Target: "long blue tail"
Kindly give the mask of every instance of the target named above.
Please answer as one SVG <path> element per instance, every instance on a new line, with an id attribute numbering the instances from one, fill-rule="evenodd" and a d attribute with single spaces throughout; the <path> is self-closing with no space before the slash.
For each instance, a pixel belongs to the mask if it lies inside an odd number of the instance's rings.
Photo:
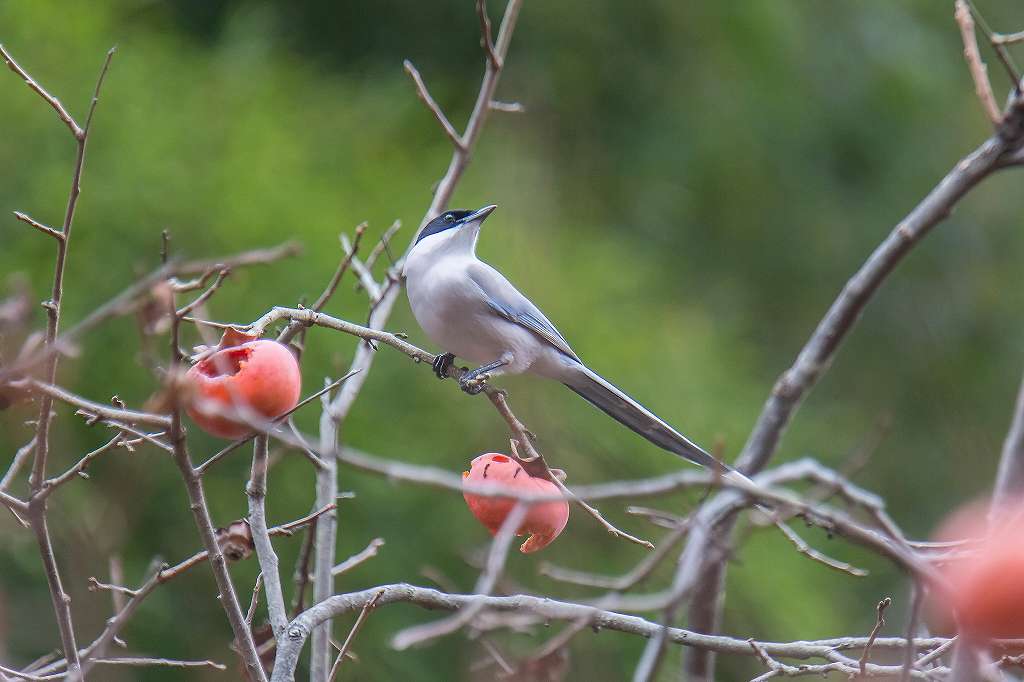
<path id="1" fill-rule="evenodd" d="M 662 449 L 683 457 L 714 472 L 744 487 L 755 486 L 746 476 L 718 460 L 670 426 L 656 415 L 599 375 L 581 364 L 578 371 L 564 384 L 592 404 L 628 428 Z"/>

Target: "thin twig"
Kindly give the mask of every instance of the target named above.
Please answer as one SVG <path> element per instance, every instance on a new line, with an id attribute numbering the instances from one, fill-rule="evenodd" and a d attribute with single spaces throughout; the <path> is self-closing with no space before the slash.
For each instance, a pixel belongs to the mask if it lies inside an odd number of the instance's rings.
<path id="1" fill-rule="evenodd" d="M 20 472 L 22 468 L 31 456 L 34 450 L 36 441 L 34 435 L 31 440 L 23 446 L 17 450 L 8 469 L 2 478 L 0 478 L 0 493 L 9 488 L 15 478 Z"/>
<path id="2" fill-rule="evenodd" d="M 205 303 L 222 285 L 224 281 L 229 275 L 231 271 L 227 268 L 223 268 L 218 272 L 217 279 L 201 294 L 191 302 L 180 308 L 175 313 L 179 318 L 187 315 L 194 310 Z"/>
<path id="3" fill-rule="evenodd" d="M 159 572 L 158 567 L 154 566 L 150 569 L 150 575 L 138 589 L 124 591 L 129 597 L 127 602 L 106 622 L 106 626 L 101 634 L 84 650 L 80 654 L 82 660 L 83 672 L 87 672 L 95 662 L 95 658 L 104 656 L 111 643 L 118 641 L 119 632 L 133 616 L 144 601 L 160 582 L 158 578 Z M 117 590 L 112 590 L 112 594 L 117 594 Z"/>
<path id="4" fill-rule="evenodd" d="M 618 528 L 605 519 L 599 510 L 573 494 L 573 492 L 554 476 L 550 480 L 564 492 L 568 494 L 575 503 L 583 509 L 603 526 L 608 534 L 614 537 L 622 539 L 650 550 L 654 550 L 655 546 L 652 542 L 632 535 Z"/>
<path id="5" fill-rule="evenodd" d="M 380 547 L 384 546 L 385 542 L 383 539 L 378 537 L 370 541 L 366 548 L 348 558 L 333 568 L 332 573 L 335 577 L 343 574 L 355 568 L 371 558 L 377 555 Z"/>
<path id="6" fill-rule="evenodd" d="M 1024 31 L 1008 34 L 1002 34 L 996 33 L 992 34 L 990 38 L 993 43 L 999 45 L 1007 45 L 1024 42 Z"/>
<path id="7" fill-rule="evenodd" d="M 182 660 L 162 658 L 124 657 L 109 659 L 95 659 L 91 662 L 98 664 L 132 666 L 159 666 L 177 668 L 211 667 L 217 670 L 223 671 L 227 669 L 226 665 L 210 660 Z"/>
<path id="8" fill-rule="evenodd" d="M 354 638 L 361 628 L 370 612 L 375 608 L 377 601 L 384 592 L 380 590 L 375 598 L 372 599 L 365 604 L 342 645 L 339 649 L 337 657 L 332 667 L 328 677 L 328 682 L 333 682 L 350 648 Z"/>
<path id="9" fill-rule="evenodd" d="M 510 442 L 513 454 L 518 461 L 528 469 L 534 469 L 531 475 L 539 468 L 540 475 L 555 485 L 558 489 L 600 523 L 610 535 L 652 550 L 654 546 L 651 542 L 636 537 L 619 529 L 605 519 L 599 510 L 578 497 L 552 472 L 545 459 L 533 445 L 531 433 L 515 415 L 508 404 L 506 394 L 487 385 L 485 392 L 499 413 L 506 422 L 514 437 Z M 516 445 L 517 441 L 528 452 L 525 458 L 520 456 Z"/>
<path id="10" fill-rule="evenodd" d="M 2 504 L 9 508 L 12 512 L 21 513 L 27 513 L 29 510 L 28 503 L 5 492 L 0 491 L 0 504 Z M 26 523 L 18 517 L 22 524 Z"/>
<path id="11" fill-rule="evenodd" d="M 250 605 L 247 611 L 245 620 L 247 625 L 251 630 L 259 600 L 259 595 L 263 582 L 263 574 L 262 571 L 257 575 L 254 585 Z"/>
<path id="12" fill-rule="evenodd" d="M 889 597 L 885 597 L 876 605 L 876 622 L 869 635 L 868 640 L 861 657 L 858 662 L 860 674 L 861 677 L 866 676 L 868 663 L 872 647 L 881 629 L 885 624 L 884 612 L 891 604 L 893 600 Z"/>
<path id="13" fill-rule="evenodd" d="M 422 625 L 410 627 L 396 634 L 392 640 L 392 646 L 399 650 L 454 632 L 470 622 L 484 607 L 486 598 L 491 594 L 504 568 L 511 544 L 529 509 L 529 505 L 517 502 L 503 521 L 491 544 L 483 570 L 476 583 L 474 590 L 474 601 L 450 617 Z"/>
<path id="14" fill-rule="evenodd" d="M 280 260 L 298 255 L 302 252 L 302 246 L 298 242 L 290 241 L 271 247 L 254 249 L 219 258 L 184 261 L 177 264 L 171 263 L 174 273 L 181 275 L 204 273 L 211 270 L 216 271 L 223 269 L 234 269 L 256 265 L 263 265 L 273 263 Z"/>
<path id="15" fill-rule="evenodd" d="M 106 425 L 125 434 L 136 436 L 136 439 L 122 441 L 122 444 L 130 443 L 134 445 L 140 442 L 147 442 L 168 453 L 173 453 L 173 447 L 168 443 L 159 438 L 167 433 L 163 431 L 153 433 L 149 433 L 135 428 L 117 420 L 103 420 Z"/>
<path id="16" fill-rule="evenodd" d="M 918 669 L 922 669 L 936 660 L 947 654 L 955 646 L 958 641 L 958 636 L 954 636 L 945 642 L 941 644 L 928 653 L 922 656 L 915 661 L 913 667 Z M 909 642 L 909 648 L 916 648 L 917 644 L 916 640 L 913 642 Z"/>
<path id="17" fill-rule="evenodd" d="M 4 47 L 0 43 L 0 54 L 9 68 L 21 78 L 35 92 L 54 109 L 60 119 L 68 128 L 75 139 L 80 140 L 84 139 L 85 133 L 63 106 L 59 100 L 48 92 L 38 83 L 18 64 Z"/>
<path id="18" fill-rule="evenodd" d="M 984 111 L 992 124 L 998 126 L 1002 120 L 1002 116 L 995 99 L 985 65 L 979 51 L 975 31 L 975 27 L 971 12 L 965 0 L 956 0 L 955 5 L 954 17 L 959 27 L 964 48 L 963 53 L 975 86 L 975 91 Z"/>
<path id="19" fill-rule="evenodd" d="M 365 266 L 370 269 L 373 268 L 377 260 L 382 253 L 386 253 L 390 254 L 389 245 L 392 238 L 402 226 L 401 220 L 395 220 L 392 224 L 381 236 L 365 260 Z"/>
<path id="20" fill-rule="evenodd" d="M 125 587 L 116 583 L 104 583 L 93 577 L 89 577 L 89 591 L 109 591 L 114 595 L 133 597 L 137 596 L 139 591 L 135 589 Z M 119 608 L 115 610 L 121 610 Z"/>
<path id="21" fill-rule="evenodd" d="M 346 254 L 346 258 L 350 261 L 352 270 L 356 273 L 358 280 L 358 287 L 366 291 L 371 303 L 377 300 L 380 295 L 380 288 L 375 279 L 368 265 L 359 260 L 355 255 L 358 247 L 358 243 L 351 243 L 345 234 L 341 234 L 340 241 L 343 250 Z"/>
<path id="22" fill-rule="evenodd" d="M 492 100 L 489 104 L 489 108 L 494 111 L 509 113 L 523 113 L 527 110 L 524 105 L 518 102 L 508 102 Z"/>
<path id="23" fill-rule="evenodd" d="M 794 531 L 784 522 L 776 520 L 775 525 L 794 546 L 799 553 L 832 569 L 857 577 L 864 577 L 869 574 L 866 570 L 855 567 L 848 563 L 837 560 L 827 556 L 811 547 Z"/>
<path id="24" fill-rule="evenodd" d="M 989 42 L 1013 84 L 1013 95 L 1017 97 L 1020 93 L 1020 87 L 1021 77 L 1016 66 L 1013 61 L 1004 44 L 998 42 L 993 39 L 994 33 L 988 25 L 983 16 L 979 11 L 973 0 L 966 0 L 969 6 L 972 14 L 988 38 Z"/>
<path id="25" fill-rule="evenodd" d="M 462 151 L 466 150 L 466 144 L 450 122 L 430 93 L 419 72 L 410 60 L 404 60 L 403 65 L 406 72 L 413 81 L 419 98 L 432 113 L 444 132 L 456 149 Z"/>
<path id="26" fill-rule="evenodd" d="M 322 310 L 335 291 L 342 277 L 357 254 L 361 240 L 368 226 L 368 222 L 363 222 L 356 226 L 354 233 L 354 237 L 350 248 L 343 248 L 345 255 L 339 265 L 325 289 L 314 303 L 312 309 L 318 311 Z M 341 238 L 343 245 L 348 241 L 342 233 Z"/>
<path id="27" fill-rule="evenodd" d="M 169 416 L 147 412 L 114 407 L 93 401 L 73 393 L 56 385 L 33 379 L 26 379 L 9 385 L 21 388 L 25 388 L 43 396 L 42 402 L 48 402 L 52 408 L 52 400 L 56 400 L 78 408 L 81 413 L 92 421 L 107 420 L 114 420 L 131 424 L 142 424 L 164 428 L 169 427 L 171 421 Z"/>
<path id="28" fill-rule="evenodd" d="M 291 618 L 295 617 L 305 609 L 305 593 L 311 578 L 310 571 L 310 562 L 312 557 L 316 523 L 315 520 L 305 534 L 293 574 L 293 581 L 295 585 L 292 603 Z"/>
<path id="29" fill-rule="evenodd" d="M 644 557 L 633 569 L 622 575 L 614 577 L 566 569 L 547 563 L 540 564 L 539 572 L 553 579 L 573 584 L 607 589 L 620 592 L 630 589 L 651 575 L 672 549 L 682 541 L 689 529 L 689 519 L 684 517 L 670 533 L 661 540 L 654 551 Z"/>
<path id="30" fill-rule="evenodd" d="M 324 308 L 335 292 L 343 276 L 349 268 L 358 249 L 359 243 L 367 227 L 368 223 L 364 222 L 356 226 L 354 243 L 351 252 L 345 252 L 330 280 L 314 303 L 311 309 L 318 312 Z M 301 325 L 293 321 L 277 336 L 277 341 L 281 343 L 287 343 L 291 341 L 301 328 Z M 341 236 L 344 244 L 344 235 Z"/>
<path id="31" fill-rule="evenodd" d="M 18 211 L 13 211 L 16 219 L 30 225 L 41 232 L 60 241 L 64 240 L 64 235 L 61 231 L 38 222 L 22 212 Z"/>
<path id="32" fill-rule="evenodd" d="M 484 49 L 487 57 L 490 63 L 491 68 L 496 70 L 501 69 L 502 65 L 501 57 L 496 53 L 492 38 L 492 32 L 491 23 L 488 14 L 485 0 L 476 0 L 476 9 L 480 24 L 481 32 L 481 45 Z"/>
<path id="33" fill-rule="evenodd" d="M 83 456 L 77 463 L 62 474 L 58 476 L 47 480 L 35 495 L 42 497 L 50 496 L 57 488 L 71 480 L 81 475 L 92 461 L 104 453 L 112 449 L 121 442 L 122 436 L 119 434 L 108 442 Z"/>

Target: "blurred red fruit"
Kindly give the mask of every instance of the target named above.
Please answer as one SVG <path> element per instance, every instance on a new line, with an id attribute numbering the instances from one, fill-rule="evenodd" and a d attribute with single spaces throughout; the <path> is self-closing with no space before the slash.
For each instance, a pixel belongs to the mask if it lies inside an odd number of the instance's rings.
<path id="1" fill-rule="evenodd" d="M 259 340 L 221 348 L 189 369 L 185 377 L 191 389 L 187 409 L 189 416 L 206 432 L 223 438 L 236 439 L 252 434 L 254 429 L 246 423 L 246 414 L 255 419 L 272 420 L 292 409 L 298 402 L 301 385 L 301 376 L 296 358 L 286 346 L 270 340 Z"/>
<path id="2" fill-rule="evenodd" d="M 964 553 L 964 557 L 943 565 L 939 568 L 951 586 L 952 594 L 946 599 L 935 598 L 929 609 L 933 618 L 940 623 L 958 622 L 962 636 L 973 641 L 1024 637 L 1024 499 L 990 512 L 987 502 L 974 502 L 954 512 L 942 525 L 935 536 L 940 542 L 969 541 L 954 550 Z"/>
<path id="3" fill-rule="evenodd" d="M 540 495 L 556 495 L 561 492 L 556 485 L 545 479 L 533 477 L 515 460 L 503 454 L 487 453 L 472 460 L 470 472 L 463 472 L 463 481 L 478 485 L 511 488 L 524 493 Z M 520 547 L 520 552 L 529 553 L 541 549 L 551 543 L 562 531 L 567 523 L 569 514 L 568 502 L 563 500 L 535 504 L 530 507 L 516 535 L 531 535 Z M 464 497 L 470 510 L 492 535 L 496 534 L 516 504 L 515 500 L 507 498 L 485 497 L 465 492 Z"/>

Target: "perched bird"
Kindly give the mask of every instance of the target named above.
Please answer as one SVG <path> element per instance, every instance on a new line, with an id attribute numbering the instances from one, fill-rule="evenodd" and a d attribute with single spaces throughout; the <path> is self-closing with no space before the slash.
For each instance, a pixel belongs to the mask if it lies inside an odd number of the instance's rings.
<path id="1" fill-rule="evenodd" d="M 750 490 L 754 484 L 739 472 L 722 463 L 594 371 L 587 367 L 548 318 L 497 270 L 480 260 L 474 253 L 482 224 L 496 208 L 494 204 L 475 210 L 449 210 L 433 219 L 421 230 L 404 266 L 409 301 L 415 318 L 431 340 L 445 351 L 433 364 L 437 377 L 444 379 L 456 355 L 479 366 L 461 376 L 460 385 L 468 393 L 480 393 L 488 377 L 526 372 L 562 382 L 595 406 L 657 446 L 695 462 Z"/>

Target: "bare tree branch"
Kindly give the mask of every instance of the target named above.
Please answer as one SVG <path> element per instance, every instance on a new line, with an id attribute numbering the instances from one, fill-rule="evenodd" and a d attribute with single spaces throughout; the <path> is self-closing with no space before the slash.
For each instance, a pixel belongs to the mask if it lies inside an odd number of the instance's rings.
<path id="1" fill-rule="evenodd" d="M 444 619 L 408 628 L 396 634 L 392 640 L 392 647 L 401 650 L 456 631 L 468 623 L 484 608 L 486 598 L 491 595 L 504 568 L 512 542 L 529 509 L 529 505 L 518 502 L 504 519 L 490 546 L 484 568 L 479 577 L 474 588 L 474 596 L 471 602 L 458 610 L 456 614 Z"/>
<path id="2" fill-rule="evenodd" d="M 1000 34 L 996 33 L 991 36 L 992 42 L 999 45 L 1006 45 L 1024 42 L 1024 31 L 1019 32 L 1008 34 Z"/>
<path id="3" fill-rule="evenodd" d="M 69 678 L 84 679 L 81 669 L 70 607 L 70 599 L 64 591 L 48 528 L 46 496 L 36 496 L 45 480 L 49 451 L 49 439 L 52 416 L 52 397 L 45 394 L 40 402 L 37 423 L 33 464 L 30 480 L 33 496 L 29 504 L 28 515 L 40 551 L 65 656 L 68 662 Z M 76 143 L 76 158 L 74 163 L 71 184 L 57 247 L 51 296 L 44 306 L 47 312 L 47 325 L 43 347 L 53 348 L 59 329 L 65 268 L 78 198 L 89 131 L 101 88 L 114 53 L 113 47 L 107 54 L 97 80 L 84 127 L 78 125 L 56 97 L 50 94 L 19 65 L 1 45 L 0 53 L 9 68 L 54 109 L 71 133 Z M 52 355 L 44 369 L 45 383 L 53 385 L 56 377 L 57 357 Z M 56 229 L 47 228 L 24 216 L 29 224 L 52 236 L 56 236 Z"/>
<path id="4" fill-rule="evenodd" d="M 799 553 L 830 568 L 856 577 L 863 577 L 869 575 L 867 571 L 827 556 L 811 547 L 793 530 L 782 521 L 776 520 L 775 525 L 794 546 Z"/>
<path id="5" fill-rule="evenodd" d="M 1020 144 L 1024 114 L 1019 96 L 1011 106 L 997 133 L 956 164 L 925 198 L 899 223 L 846 284 L 799 353 L 793 365 L 781 375 L 775 384 L 736 463 L 738 468 L 749 475 L 762 470 L 774 453 L 785 429 L 804 397 L 814 386 L 829 366 L 839 347 L 874 294 L 907 253 L 937 224 L 947 217 L 959 200 L 977 184 L 1000 167 L 1004 157 L 1015 152 Z M 688 613 L 688 625 L 702 631 L 713 632 L 718 628 L 720 608 L 719 600 L 724 564 L 720 561 L 707 563 Z M 713 533 L 691 537 L 684 551 L 703 556 L 712 556 L 710 542 L 728 542 L 732 524 L 728 521 Z M 710 680 L 713 676 L 713 657 L 699 652 L 687 657 L 686 672 L 694 680 Z M 699 547 L 690 545 L 698 541 L 704 543 Z"/>
<path id="6" fill-rule="evenodd" d="M 293 677 L 299 654 L 312 628 L 324 621 L 360 609 L 375 598 L 377 608 L 394 603 L 410 603 L 424 608 L 457 611 L 480 600 L 488 611 L 531 614 L 542 620 L 557 620 L 575 622 L 586 619 L 597 629 L 610 630 L 652 638 L 663 626 L 638 617 L 548 598 L 522 595 L 482 597 L 476 594 L 449 594 L 432 589 L 403 584 L 376 586 L 359 592 L 336 595 L 312 607 L 291 622 L 281 643 L 272 682 L 289 682 Z M 756 642 L 770 656 L 803 660 L 815 658 L 830 659 L 836 652 L 864 650 L 870 639 L 866 637 L 844 637 L 817 641 L 781 642 Z M 667 628 L 667 640 L 673 643 L 732 655 L 756 656 L 747 640 L 723 636 L 713 636 L 676 628 Z M 877 637 L 872 644 L 874 650 L 901 651 L 907 644 L 902 637 Z M 913 644 L 920 650 L 932 650 L 947 643 L 945 638 L 917 639 Z M 899 675 L 900 666 L 867 665 L 867 672 L 872 675 Z M 1010 650 L 1018 644 L 1015 640 L 998 643 L 999 648 Z M 927 679 L 924 673 L 915 670 L 914 679 Z M 852 671 L 857 672 L 855 660 Z"/>
<path id="7" fill-rule="evenodd" d="M 445 208 L 468 165 L 471 153 L 490 111 L 488 104 L 493 100 L 523 0 L 508 0 L 495 45 L 495 51 L 502 61 L 499 68 L 487 63 L 474 106 L 462 135 L 457 135 L 448 169 L 438 184 L 419 229 L 412 237 L 404 255 L 393 267 L 394 276 L 388 276 L 381 288 L 381 293 L 372 306 L 367 326 L 373 329 L 381 329 L 386 323 L 400 293 L 402 265 L 422 227 Z M 320 443 L 323 451 L 335 452 L 339 429 L 359 394 L 372 366 L 375 352 L 368 344 L 359 344 L 352 361 L 351 368 L 365 370 L 342 387 L 335 398 L 326 404 L 320 427 Z M 335 560 L 336 520 L 335 515 L 327 515 L 317 524 L 315 547 L 313 601 L 321 601 L 333 594 L 333 578 L 331 573 Z M 325 682 L 330 666 L 330 632 L 328 626 L 316 630 L 311 647 L 311 682 Z M 317 476 L 317 505 L 332 501 L 337 493 L 336 463 L 332 456 Z M 444 131 L 451 137 L 447 127 Z"/>
<path id="8" fill-rule="evenodd" d="M 23 446 L 17 450 L 7 471 L 0 480 L 0 493 L 10 487 L 15 478 L 20 472 L 24 465 L 32 455 L 35 447 L 35 436 L 31 440 Z"/>
<path id="9" fill-rule="evenodd" d="M 378 554 L 380 547 L 384 546 L 385 542 L 382 538 L 374 538 L 363 550 L 353 555 L 336 566 L 332 570 L 332 574 L 335 576 L 341 575 L 355 568 Z"/>
<path id="10" fill-rule="evenodd" d="M 175 314 L 179 317 L 183 317 L 205 303 L 221 286 L 231 271 L 226 267 L 219 270 L 215 282 L 199 296 L 191 302 L 178 309 Z"/>
<path id="11" fill-rule="evenodd" d="M 978 47 L 975 31 L 975 27 L 971 12 L 965 0 L 956 0 L 954 16 L 959 27 L 964 47 L 963 53 L 975 86 L 976 94 L 986 115 L 992 124 L 998 126 L 1002 119 L 1002 115 L 996 102 L 987 73 L 987 69 L 981 57 Z"/>
<path id="12" fill-rule="evenodd" d="M 328 682 L 333 682 L 338 672 L 350 649 L 352 643 L 369 614 L 373 609 L 379 596 L 383 594 L 381 590 L 376 598 L 370 600 L 364 605 L 343 644 L 339 649 L 338 654 L 329 674 Z"/>
<path id="13" fill-rule="evenodd" d="M 36 494 L 37 496 L 44 497 L 48 496 L 54 492 L 58 487 L 81 475 L 92 461 L 96 458 L 120 444 L 123 437 L 119 434 L 106 443 L 83 456 L 75 465 L 59 476 L 46 480 Z"/>
<path id="14" fill-rule="evenodd" d="M 221 605 L 231 626 L 247 677 L 254 682 L 266 682 L 266 676 L 254 642 L 251 630 L 247 625 L 227 567 L 226 560 L 215 531 L 206 499 L 201 475 L 194 466 L 186 444 L 185 432 L 181 422 L 181 408 L 175 399 L 172 403 L 171 422 L 169 432 L 174 458 L 184 481 L 194 520 L 207 552 L 218 589 Z M 173 297 L 170 303 L 171 324 L 170 347 L 171 360 L 170 373 L 180 371 L 182 359 L 179 343 L 180 318 L 176 313 Z"/>
<path id="15" fill-rule="evenodd" d="M 446 135 L 457 150 L 465 151 L 466 145 L 459 134 L 429 92 L 419 72 L 410 60 L 404 60 L 403 65 L 406 72 L 413 81 L 418 97 L 432 113 Z"/>
<path id="16" fill-rule="evenodd" d="M 395 220 L 389 228 L 382 234 L 377 243 L 365 260 L 365 266 L 370 269 L 373 268 L 377 260 L 382 253 L 387 253 L 391 258 L 390 251 L 390 242 L 393 237 L 402 226 L 401 220 Z"/>
<path id="17" fill-rule="evenodd" d="M 23 212 L 17 211 L 13 211 L 16 219 L 33 227 L 43 233 L 60 241 L 64 241 L 65 237 L 63 232 L 43 224 L 33 219 Z"/>
<path id="18" fill-rule="evenodd" d="M 114 420 L 132 424 L 143 424 L 168 429 L 172 420 L 167 416 L 141 411 L 118 408 L 98 403 L 77 395 L 58 386 L 33 379 L 27 379 L 9 384 L 15 388 L 24 388 L 43 395 L 43 402 L 48 402 L 52 409 L 52 400 L 58 400 L 78 408 L 81 413 L 88 417 L 98 420 Z"/>
<path id="19" fill-rule="evenodd" d="M 48 92 L 38 83 L 18 64 L 4 47 L 0 43 L 0 54 L 10 70 L 19 76 L 35 92 L 54 109 L 60 119 L 68 128 L 75 139 L 79 141 L 84 140 L 85 132 L 67 111 L 58 99 Z"/>
<path id="20" fill-rule="evenodd" d="M 885 624 L 884 611 L 891 605 L 892 601 L 891 597 L 886 597 L 878 602 L 876 609 L 876 622 L 869 635 L 868 641 L 858 662 L 859 672 L 860 676 L 866 676 L 868 663 L 870 658 L 871 650 L 881 629 Z"/>
<path id="21" fill-rule="evenodd" d="M 277 556 L 271 543 L 266 523 L 265 500 L 267 488 L 268 454 L 268 439 L 264 434 L 255 439 L 250 481 L 247 487 L 247 493 L 249 501 L 249 521 L 253 536 L 253 541 L 263 577 L 264 588 L 267 598 L 267 604 L 270 622 L 276 637 L 282 633 L 288 621 L 280 579 Z"/>

